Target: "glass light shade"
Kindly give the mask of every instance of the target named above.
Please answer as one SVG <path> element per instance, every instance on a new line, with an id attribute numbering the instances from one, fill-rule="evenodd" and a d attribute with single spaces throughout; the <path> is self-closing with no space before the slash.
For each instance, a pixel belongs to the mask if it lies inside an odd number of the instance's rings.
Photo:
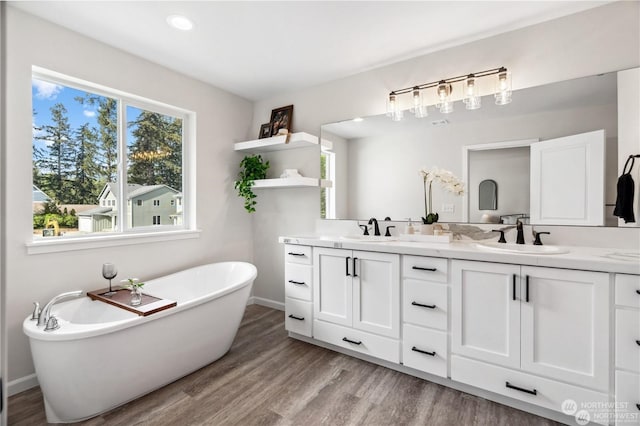
<path id="1" fill-rule="evenodd" d="M 441 113 L 450 113 L 454 110 L 453 106 L 453 102 L 450 98 L 452 90 L 452 85 L 448 84 L 443 81 L 441 81 L 437 88 L 437 92 L 439 100 L 439 103 L 436 105 Z"/>
<path id="2" fill-rule="evenodd" d="M 413 106 L 410 111 L 415 115 L 416 118 L 422 118 L 428 116 L 427 108 L 424 104 L 423 106 L 422 97 L 419 89 L 415 88 L 414 89 L 412 94 L 413 98 Z"/>
<path id="3" fill-rule="evenodd" d="M 511 102 L 512 98 L 512 88 L 511 73 L 506 70 L 507 69 L 502 69 L 498 74 L 498 79 L 496 83 L 495 98 L 497 105 L 505 105 Z"/>
<path id="4" fill-rule="evenodd" d="M 390 117 L 393 117 L 399 109 L 398 106 L 398 102 L 396 94 L 393 92 L 391 92 L 387 100 L 387 110 L 386 115 Z"/>
<path id="5" fill-rule="evenodd" d="M 398 109 L 397 111 L 393 113 L 391 117 L 392 119 L 392 121 L 401 121 L 404 117 L 404 112 Z"/>
<path id="6" fill-rule="evenodd" d="M 480 109 L 481 105 L 481 100 L 478 89 L 476 85 L 476 77 L 472 74 L 467 77 L 464 83 L 464 96 L 463 102 L 468 110 Z"/>

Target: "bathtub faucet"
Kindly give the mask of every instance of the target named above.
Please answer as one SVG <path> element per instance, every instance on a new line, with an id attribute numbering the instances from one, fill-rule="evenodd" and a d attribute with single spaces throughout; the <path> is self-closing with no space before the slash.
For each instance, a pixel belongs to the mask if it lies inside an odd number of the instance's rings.
<path id="1" fill-rule="evenodd" d="M 41 313 L 38 319 L 37 326 L 42 326 L 46 325 L 49 320 L 50 316 L 50 312 L 53 305 L 61 300 L 68 298 L 75 297 L 79 297 L 84 295 L 84 292 L 81 290 L 76 290 L 78 291 L 66 292 L 58 295 L 53 298 L 46 304 Z"/>

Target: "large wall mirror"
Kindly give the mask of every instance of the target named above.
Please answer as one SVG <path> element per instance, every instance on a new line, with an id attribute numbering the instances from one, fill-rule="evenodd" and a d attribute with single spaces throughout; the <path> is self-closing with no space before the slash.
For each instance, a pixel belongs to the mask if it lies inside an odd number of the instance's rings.
<path id="1" fill-rule="evenodd" d="M 464 196 L 456 196 L 434 183 L 432 209 L 440 214 L 440 222 L 461 222 L 480 223 L 488 220 L 509 223 L 509 218 L 522 218 L 526 221 L 530 215 L 530 144 L 596 131 L 604 130 L 604 185 L 602 201 L 603 219 L 599 225 L 617 226 L 617 219 L 612 214 L 616 196 L 618 116 L 617 73 L 614 72 L 514 91 L 512 104 L 496 106 L 492 95 L 484 96 L 480 110 L 465 110 L 463 102 L 456 102 L 453 113 L 442 114 L 431 106 L 426 118 L 416 118 L 407 111 L 403 120 L 397 122 L 384 115 L 365 117 L 322 125 L 321 137 L 333 142 L 332 150 L 322 154 L 323 174 L 333 180 L 333 188 L 323 192 L 322 217 L 329 219 L 362 219 L 390 217 L 394 220 L 419 219 L 424 213 L 423 181 L 418 171 L 423 167 L 449 170 L 467 183 Z M 495 181 L 497 203 L 488 210 L 480 209 L 480 183 L 487 180 Z M 556 171 L 554 179 L 564 179 L 561 171 Z M 566 220 L 556 224 L 569 224 Z"/>

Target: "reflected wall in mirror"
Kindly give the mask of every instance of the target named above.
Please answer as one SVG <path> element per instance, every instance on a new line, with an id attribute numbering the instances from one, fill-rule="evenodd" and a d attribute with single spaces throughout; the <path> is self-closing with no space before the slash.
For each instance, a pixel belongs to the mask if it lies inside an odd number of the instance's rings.
<path id="1" fill-rule="evenodd" d="M 497 184 L 494 180 L 490 179 L 486 179 L 479 183 L 478 192 L 479 190 L 479 210 L 497 210 Z"/>
<path id="2" fill-rule="evenodd" d="M 483 211 L 479 207 L 478 184 L 485 179 L 494 179 L 498 185 L 500 204 L 492 215 L 529 217 L 529 168 L 528 147 L 499 149 L 492 153 L 470 150 L 467 165 L 463 164 L 463 147 L 489 145 L 510 147 L 512 142 L 525 140 L 542 141 L 603 129 L 606 135 L 605 206 L 606 225 L 616 226 L 617 220 L 612 215 L 617 174 L 617 113 L 618 109 L 617 76 L 615 72 L 513 91 L 513 103 L 505 106 L 496 106 L 491 95 L 485 96 L 480 110 L 464 110 L 461 104 L 452 114 L 442 114 L 430 106 L 427 117 L 418 119 L 407 113 L 404 120 L 395 123 L 384 115 L 365 117 L 360 121 L 349 120 L 322 125 L 321 137 L 335 143 L 332 151 L 334 184 L 331 190 L 332 212 L 326 218 L 361 220 L 373 217 L 390 217 L 394 220 L 417 219 L 424 215 L 422 180 L 418 172 L 422 167 L 447 169 L 457 176 L 468 178 L 465 196 L 459 197 L 434 186 L 433 195 L 434 210 L 440 215 L 440 222 L 482 222 Z M 506 178 L 497 178 L 482 170 L 502 171 Z M 520 187 L 508 188 L 508 183 L 517 183 Z"/>

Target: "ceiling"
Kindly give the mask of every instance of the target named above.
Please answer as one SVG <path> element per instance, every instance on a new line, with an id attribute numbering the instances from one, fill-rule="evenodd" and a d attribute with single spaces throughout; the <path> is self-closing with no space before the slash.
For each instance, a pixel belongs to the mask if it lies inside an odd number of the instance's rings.
<path id="1" fill-rule="evenodd" d="M 282 92 L 316 85 L 431 52 L 581 11 L 607 3 L 607 1 L 575 1 L 258 1 L 46 1 L 10 2 L 12 6 L 174 70 L 254 101 L 268 98 Z M 193 31 L 185 32 L 168 27 L 166 17 L 172 14 L 183 14 L 194 22 Z"/>

